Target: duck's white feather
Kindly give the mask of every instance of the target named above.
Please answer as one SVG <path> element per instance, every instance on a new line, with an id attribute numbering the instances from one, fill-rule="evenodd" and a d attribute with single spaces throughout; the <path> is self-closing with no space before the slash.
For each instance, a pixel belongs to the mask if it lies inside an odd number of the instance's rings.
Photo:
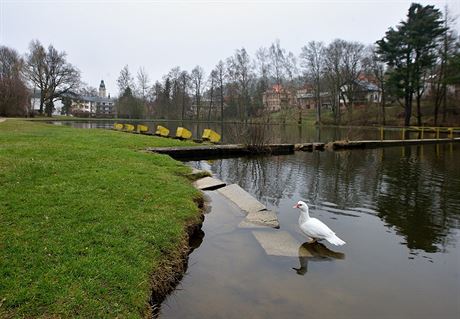
<path id="1" fill-rule="evenodd" d="M 312 218 L 309 216 L 308 207 L 304 202 L 298 202 L 302 204 L 297 207 L 302 211 L 299 218 L 299 224 L 300 228 L 305 235 L 314 239 L 326 240 L 332 244 L 337 245 L 343 245 L 346 243 L 341 239 L 325 224 L 316 218 Z"/>
<path id="2" fill-rule="evenodd" d="M 319 220 L 315 218 L 310 218 L 303 223 L 299 225 L 303 233 L 309 237 L 316 239 L 324 239 L 332 244 L 337 245 L 342 245 L 346 243 L 338 237 L 329 227 Z"/>

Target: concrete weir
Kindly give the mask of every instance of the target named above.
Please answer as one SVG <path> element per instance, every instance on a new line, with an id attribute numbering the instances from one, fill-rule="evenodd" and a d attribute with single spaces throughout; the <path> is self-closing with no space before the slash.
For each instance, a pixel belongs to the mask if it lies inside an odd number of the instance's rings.
<path id="1" fill-rule="evenodd" d="M 434 144 L 438 144 L 453 143 L 460 142 L 460 138 L 446 138 L 442 139 L 418 139 L 396 140 L 373 140 L 351 141 L 338 141 L 332 142 L 326 145 L 327 148 L 331 148 L 334 150 L 349 149 L 372 148 L 377 148 L 395 146 L 409 146 L 413 145 Z"/>
<path id="2" fill-rule="evenodd" d="M 166 154 L 176 159 L 201 159 L 220 158 L 236 156 L 240 156 L 262 154 L 271 154 L 273 155 L 290 154 L 294 153 L 294 144 L 271 144 L 263 145 L 259 147 L 242 145 L 243 144 L 230 144 L 226 145 L 207 145 L 192 147 L 163 147 L 147 148 L 147 151 L 163 154 Z"/>
<path id="3" fill-rule="evenodd" d="M 240 228 L 253 228 L 264 227 L 279 228 L 279 222 L 276 213 L 267 209 L 266 207 L 246 191 L 236 184 L 232 184 L 228 186 L 223 182 L 213 177 L 205 177 L 197 180 L 193 183 L 195 187 L 201 190 L 215 190 L 232 202 L 247 214 L 245 219 L 239 225 Z"/>
<path id="4" fill-rule="evenodd" d="M 276 256 L 299 257 L 312 257 L 311 253 L 307 249 L 302 249 L 302 245 L 287 232 L 285 231 L 268 232 L 264 231 L 252 231 L 254 236 L 266 253 L 268 255 Z"/>
<path id="5" fill-rule="evenodd" d="M 333 150 L 373 148 L 400 146 L 405 146 L 429 144 L 440 144 L 460 142 L 460 138 L 446 138 L 442 139 L 419 139 L 397 140 L 373 140 L 351 141 L 335 141 L 327 144 L 323 143 L 280 144 L 269 144 L 257 147 L 253 146 L 248 146 L 240 144 L 218 145 L 205 145 L 193 147 L 161 147 L 147 148 L 146 151 L 169 155 L 175 159 L 184 160 L 195 160 L 221 158 L 263 154 L 272 155 L 278 155 L 291 154 L 297 151 L 322 151 L 326 149 Z"/>
<path id="6" fill-rule="evenodd" d="M 226 184 L 218 179 L 210 177 L 205 177 L 199 179 L 193 183 L 195 187 L 201 190 L 214 190 L 225 186 Z"/>
<path id="7" fill-rule="evenodd" d="M 279 228 L 279 222 L 276 213 L 267 209 L 266 207 L 238 185 L 236 184 L 232 184 L 225 187 L 218 189 L 218 192 L 233 202 L 242 210 L 247 213 L 246 218 L 240 223 L 239 227 L 245 228 L 261 226 L 266 227 Z"/>

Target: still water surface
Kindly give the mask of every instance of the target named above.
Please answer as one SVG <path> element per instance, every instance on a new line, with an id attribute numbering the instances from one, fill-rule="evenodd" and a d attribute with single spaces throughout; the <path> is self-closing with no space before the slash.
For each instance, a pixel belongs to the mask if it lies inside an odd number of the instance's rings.
<path id="1" fill-rule="evenodd" d="M 221 123 L 217 122 L 169 121 L 154 120 L 136 121 L 137 122 L 123 120 L 117 121 L 113 120 L 87 121 L 82 120 L 78 121 L 53 121 L 54 124 L 63 125 L 67 125 L 79 128 L 103 128 L 108 129 L 113 128 L 114 122 L 123 123 L 130 123 L 148 125 L 150 134 L 154 132 L 158 124 L 170 128 L 170 135 L 175 135 L 177 127 L 182 126 L 188 129 L 192 132 L 194 139 L 200 139 L 204 129 L 210 128 L 222 135 L 222 143 L 245 143 L 245 138 L 250 135 L 263 133 L 267 142 L 274 143 L 292 143 L 327 142 L 345 139 L 351 140 L 376 139 L 380 139 L 380 132 L 378 127 L 354 127 L 320 126 L 289 124 L 266 124 L 262 125 L 254 124 Z M 387 129 L 385 132 L 385 139 L 399 139 L 401 136 L 401 131 L 397 129 L 393 130 Z M 424 138 L 434 138 L 436 134 L 425 132 Z M 416 138 L 418 133 L 412 132 L 408 138 Z"/>
<path id="2" fill-rule="evenodd" d="M 460 147 L 456 145 L 426 145 L 418 147 L 395 147 L 386 149 L 304 153 L 282 156 L 226 159 L 211 161 L 189 162 L 193 166 L 211 170 L 214 175 L 228 183 L 237 183 L 278 214 L 281 231 L 286 231 L 302 244 L 306 240 L 297 227 L 298 212 L 291 207 L 300 199 L 310 203 L 310 213 L 330 226 L 347 244 L 338 248 L 329 244 L 303 245 L 313 257 L 287 257 L 267 255 L 254 237 L 252 230 L 236 227 L 243 217 L 215 192 L 208 192 L 212 207 L 202 227 L 205 234 L 202 244 L 190 255 L 188 270 L 178 288 L 161 306 L 160 318 L 456 318 L 460 312 L 460 172 L 459 166 Z"/>

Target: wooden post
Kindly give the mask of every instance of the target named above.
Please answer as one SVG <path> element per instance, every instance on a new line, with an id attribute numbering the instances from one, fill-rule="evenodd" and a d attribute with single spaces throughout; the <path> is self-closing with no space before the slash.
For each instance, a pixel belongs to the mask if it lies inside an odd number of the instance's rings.
<path id="1" fill-rule="evenodd" d="M 402 135 L 401 139 L 404 140 L 405 140 L 405 128 L 402 128 Z"/>
<path id="2" fill-rule="evenodd" d="M 384 128 L 385 127 L 381 126 L 380 133 L 380 138 L 382 142 L 384 139 Z"/>
<path id="3" fill-rule="evenodd" d="M 424 128 L 422 125 L 421 132 L 421 138 L 423 141 L 424 135 Z"/>
<path id="4" fill-rule="evenodd" d="M 438 126 L 436 129 L 436 139 L 439 139 L 440 132 L 438 131 L 440 130 Z"/>

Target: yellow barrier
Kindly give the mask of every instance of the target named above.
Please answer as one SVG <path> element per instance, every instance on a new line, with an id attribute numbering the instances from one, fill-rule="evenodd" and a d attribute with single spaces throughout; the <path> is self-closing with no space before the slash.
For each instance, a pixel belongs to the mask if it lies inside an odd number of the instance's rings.
<path id="1" fill-rule="evenodd" d="M 202 138 L 203 140 L 207 140 L 213 143 L 215 143 L 219 142 L 221 138 L 220 134 L 219 134 L 214 131 L 210 129 L 205 129 L 203 132 Z"/>
<path id="2" fill-rule="evenodd" d="M 192 136 L 192 132 L 182 127 L 178 127 L 176 131 L 176 137 L 183 139 L 190 139 Z"/>
<path id="3" fill-rule="evenodd" d="M 118 123 L 114 123 L 114 129 L 118 130 L 122 130 L 123 128 L 123 124 Z"/>
<path id="4" fill-rule="evenodd" d="M 124 124 L 124 127 L 125 131 L 131 132 L 134 131 L 135 128 L 134 125 L 128 124 Z"/>
<path id="5" fill-rule="evenodd" d="M 155 134 L 163 137 L 167 137 L 168 136 L 170 131 L 167 128 L 160 125 L 158 125 L 156 130 Z"/>
<path id="6" fill-rule="evenodd" d="M 138 126 L 137 124 L 137 132 L 139 133 L 143 133 L 148 132 L 149 129 L 148 126 L 139 124 Z"/>
<path id="7" fill-rule="evenodd" d="M 401 130 L 401 140 L 405 140 L 406 131 L 407 132 L 417 132 L 419 133 L 419 137 L 420 139 L 424 139 L 426 137 L 426 133 L 433 133 L 436 139 L 440 139 L 440 133 L 447 133 L 449 138 L 454 138 L 454 132 L 458 133 L 459 130 L 460 132 L 460 128 L 452 127 L 430 127 L 420 126 L 422 127 L 415 126 L 411 126 L 409 127 L 402 127 Z M 380 127 L 380 139 L 384 141 L 384 132 L 385 128 L 384 127 Z"/>

